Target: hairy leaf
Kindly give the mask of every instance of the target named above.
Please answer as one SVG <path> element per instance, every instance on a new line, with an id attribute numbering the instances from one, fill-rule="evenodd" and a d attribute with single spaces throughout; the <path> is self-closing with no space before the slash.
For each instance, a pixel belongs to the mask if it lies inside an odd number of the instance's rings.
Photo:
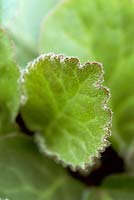
<path id="1" fill-rule="evenodd" d="M 2 199 L 21 200 L 55 200 L 64 199 L 77 200 L 81 200 L 82 192 L 85 187 L 70 177 L 68 175 L 62 168 L 47 158 L 42 156 L 38 151 L 35 145 L 31 139 L 25 137 L 19 136 L 13 136 L 9 136 L 1 137 L 0 140 L 0 196 Z"/>
<path id="2" fill-rule="evenodd" d="M 87 63 L 82 66 L 77 58 L 66 58 L 60 55 L 47 54 L 49 55 L 41 56 L 31 63 L 28 66 L 24 73 L 23 93 L 25 100 L 24 104 L 21 109 L 22 116 L 28 128 L 36 132 L 36 138 L 41 149 L 43 151 L 49 155 L 56 156 L 58 160 L 62 160 L 66 164 L 70 165 L 74 168 L 78 167 L 85 168 L 87 164 L 92 164 L 93 157 L 98 155 L 99 151 L 103 149 L 107 142 L 105 141 L 108 134 L 110 125 L 111 113 L 106 106 L 106 104 L 109 94 L 108 90 L 100 85 L 103 78 L 102 66 L 98 63 Z"/>
<path id="3" fill-rule="evenodd" d="M 10 132 L 13 129 L 11 128 L 13 125 L 18 111 L 20 98 L 19 83 L 19 76 L 20 76 L 18 68 L 15 62 L 13 57 L 14 53 L 13 52 L 13 48 L 10 40 L 6 33 L 1 29 L 0 30 L 0 134 L 8 130 L 10 126 Z"/>
<path id="4" fill-rule="evenodd" d="M 44 26 L 42 28 L 40 43 L 40 52 L 43 53 L 49 52 L 62 53 L 72 56 L 78 56 L 82 61 L 90 58 L 90 60 L 97 60 L 102 62 L 106 73 L 105 74 L 106 83 L 111 90 L 112 98 L 111 104 L 114 112 L 113 123 L 113 130 L 112 143 L 115 148 L 124 156 L 128 150 L 128 146 L 134 143 L 134 118 L 133 113 L 134 103 L 134 92 L 133 88 L 134 82 L 133 68 L 134 64 L 134 56 L 133 58 L 134 50 L 134 29 L 133 25 L 134 11 L 134 1 L 122 0 L 122 2 L 115 0 L 106 1 L 102 0 L 91 1 L 87 0 L 67 0 L 44 22 Z"/>

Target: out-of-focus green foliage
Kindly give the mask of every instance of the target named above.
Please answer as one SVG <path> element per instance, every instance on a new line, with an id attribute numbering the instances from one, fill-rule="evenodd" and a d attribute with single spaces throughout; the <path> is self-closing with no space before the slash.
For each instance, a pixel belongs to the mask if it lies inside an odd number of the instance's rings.
<path id="1" fill-rule="evenodd" d="M 54 6 L 58 4 L 61 0 L 43 0 L 45 1 L 39 0 L 10 0 L 4 1 L 6 0 L 0 0 L 1 2 L 2 14 L 0 13 L 1 14 L 2 22 L 2 26 L 7 28 L 12 38 L 16 45 L 16 57 L 19 64 L 24 67 L 27 63 L 38 56 L 38 40 L 40 33 L 40 28 L 42 23 L 44 19 L 49 13 Z"/>
<path id="2" fill-rule="evenodd" d="M 100 187 L 96 188 L 92 188 L 89 190 L 85 191 L 84 198 L 83 200 L 98 200 L 96 199 L 103 200 L 133 200 L 134 198 L 134 189 L 133 191 L 134 185 L 134 177 L 132 177 L 126 174 L 117 174 L 119 175 L 114 175 L 110 176 L 105 179 Z"/>
<path id="3" fill-rule="evenodd" d="M 9 23 L 15 19 L 13 18 L 17 15 L 18 5 L 17 0 L 10 0 L 4 1 L 6 0 L 0 0 L 0 26 L 4 26 L 4 27 L 8 26 Z"/>
<path id="4" fill-rule="evenodd" d="M 19 107 L 20 96 L 19 79 L 20 73 L 19 75 L 19 70 L 15 62 L 13 57 L 14 57 L 13 47 L 9 38 L 7 34 L 1 29 L 0 30 L 0 135 L 8 130 L 12 131 L 13 127 L 15 126 L 14 123 Z"/>
<path id="5" fill-rule="evenodd" d="M 66 55 L 76 56 L 80 57 L 82 61 L 88 60 L 96 60 L 102 62 L 105 70 L 105 83 L 110 87 L 112 96 L 111 101 L 111 107 L 114 112 L 113 119 L 113 127 L 112 144 L 120 154 L 126 157 L 128 156 L 129 148 L 133 146 L 133 152 L 134 150 L 134 55 L 134 28 L 133 24 L 134 14 L 134 2 L 126 0 L 118 1 L 120 0 L 112 0 L 108 1 L 102 0 L 91 1 L 87 0 L 67 0 L 60 6 L 53 13 L 44 23 L 42 27 L 42 32 L 40 42 L 40 53 L 49 52 L 63 53 Z"/>
<path id="6" fill-rule="evenodd" d="M 70 177 L 68 175 L 62 168 L 52 161 L 45 157 L 41 155 L 32 140 L 24 136 L 2 136 L 0 139 L 0 197 L 4 199 L 19 200 L 58 200 L 62 199 L 75 200 L 81 200 L 84 187 L 82 184 L 74 180 Z"/>
<path id="7" fill-rule="evenodd" d="M 130 176 L 126 174 L 120 174 L 116 175 L 113 175 L 109 177 L 106 178 L 103 182 L 101 187 L 102 187 L 105 192 L 106 190 L 112 200 L 133 200 L 134 198 L 134 189 L 133 191 L 134 185 L 134 177 L 132 176 Z"/>

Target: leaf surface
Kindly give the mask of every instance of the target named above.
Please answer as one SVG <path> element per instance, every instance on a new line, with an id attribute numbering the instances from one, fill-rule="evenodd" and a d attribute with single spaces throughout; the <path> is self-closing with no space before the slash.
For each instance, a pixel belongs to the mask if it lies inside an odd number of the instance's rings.
<path id="1" fill-rule="evenodd" d="M 113 130 L 114 128 L 113 137 L 113 141 L 116 140 L 118 141 L 118 152 L 122 154 L 123 154 L 127 159 L 132 148 L 134 152 L 134 92 L 133 88 L 134 82 L 134 74 L 133 72 L 134 60 L 133 56 L 127 58 L 122 60 L 115 71 L 114 75 L 110 84 L 112 91 L 112 96 L 113 110 L 115 111 L 115 115 L 113 119 Z"/>
<path id="2" fill-rule="evenodd" d="M 18 7 L 18 3 L 17 0 L 10 0 L 6 1 L 4 0 L 0 0 L 0 26 L 4 27 L 8 26 L 11 21 L 15 19 L 14 18 L 17 14 Z"/>
<path id="3" fill-rule="evenodd" d="M 3 14 L 3 26 L 5 26 L 8 30 L 10 32 L 11 36 L 15 43 L 16 47 L 16 55 L 18 63 L 23 67 L 26 66 L 27 63 L 32 60 L 38 56 L 38 51 L 37 47 L 38 43 L 40 29 L 42 22 L 44 19 L 54 7 L 58 4 L 60 0 L 43 0 L 45 1 L 39 0 L 7 0 L 9 1 L 2 0 Z M 8 23 L 4 22 L 8 20 Z"/>
<path id="4" fill-rule="evenodd" d="M 19 106 L 20 101 L 19 80 L 20 75 L 19 70 L 14 60 L 14 50 L 12 46 L 11 42 L 7 34 L 1 29 L 0 30 L 0 134 L 3 133 L 8 130 L 12 131 L 13 126 L 15 126 L 14 123 L 16 116 L 18 112 Z"/>
<path id="5" fill-rule="evenodd" d="M 87 190 L 85 192 L 83 196 L 84 197 L 83 200 L 97 200 L 95 199 L 104 200 L 133 200 L 134 198 L 134 189 L 133 191 L 134 185 L 134 177 L 130 176 L 126 174 L 119 174 L 117 175 L 112 175 L 108 177 L 105 179 L 100 187 Z"/>
<path id="6" fill-rule="evenodd" d="M 55 200 L 64 199 L 77 200 L 81 200 L 82 193 L 84 188 L 84 186 L 80 183 L 74 180 L 70 177 L 68 175 L 62 168 L 52 161 L 45 157 L 40 154 L 37 149 L 36 146 L 32 140 L 24 136 L 13 136 L 9 136 L 1 137 L 0 140 L 0 197 L 4 199 L 23 200 Z"/>
<path id="7" fill-rule="evenodd" d="M 113 200 L 133 200 L 134 198 L 134 177 L 132 176 L 130 176 L 126 174 L 120 174 L 116 175 L 113 175 L 109 177 L 108 177 L 103 181 L 102 188 L 107 191 Z"/>
<path id="8" fill-rule="evenodd" d="M 70 165 L 73 168 L 79 167 L 84 169 L 87 164 L 92 164 L 93 157 L 98 156 L 99 152 L 108 144 L 105 140 L 108 135 L 110 126 L 111 114 L 110 110 L 107 108 L 106 103 L 110 94 L 107 89 L 102 87 L 101 83 L 103 79 L 103 75 L 102 66 L 98 63 L 87 63 L 82 66 L 77 58 L 69 58 L 59 55 L 48 54 L 41 56 L 31 63 L 28 66 L 24 73 L 24 82 L 22 88 L 24 96 L 26 100 L 21 109 L 22 116 L 28 128 L 36 133 L 36 139 L 42 151 L 51 156 L 56 156 L 58 160 L 62 160 L 66 164 Z"/>
<path id="9" fill-rule="evenodd" d="M 94 1 L 84 0 L 76 1 L 78 0 L 67 0 L 44 22 L 44 26 L 42 28 L 40 43 L 40 52 L 45 53 L 49 52 L 62 53 L 72 56 L 78 56 L 83 61 L 90 59 L 91 60 L 96 60 L 103 63 L 106 83 L 110 89 L 112 97 L 111 102 L 112 109 L 114 113 L 113 120 L 113 126 L 112 145 L 121 155 L 127 157 L 128 147 L 133 145 L 134 141 L 134 117 L 133 113 L 134 105 L 134 92 L 133 88 L 134 82 L 134 75 L 133 71 L 134 61 L 134 36 L 133 38 L 134 32 L 133 22 L 134 14 L 134 5 L 133 1 L 123 0 L 121 3 L 116 0 L 110 0 L 108 3 L 104 0 L 98 0 Z"/>

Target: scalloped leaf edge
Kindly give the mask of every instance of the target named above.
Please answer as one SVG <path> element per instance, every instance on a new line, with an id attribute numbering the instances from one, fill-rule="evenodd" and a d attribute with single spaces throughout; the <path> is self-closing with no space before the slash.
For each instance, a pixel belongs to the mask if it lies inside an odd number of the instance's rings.
<path id="1" fill-rule="evenodd" d="M 111 96 L 110 94 L 110 90 L 106 87 L 102 85 L 102 84 L 104 80 L 104 71 L 101 63 L 95 61 L 91 62 L 87 62 L 83 64 L 81 64 L 79 58 L 75 57 L 68 56 L 68 57 L 61 54 L 48 53 L 46 54 L 42 54 L 38 57 L 32 61 L 28 63 L 28 64 L 24 70 L 21 70 L 21 83 L 24 83 L 24 75 L 27 73 L 29 73 L 29 70 L 34 67 L 35 64 L 48 58 L 52 60 L 56 58 L 58 58 L 59 59 L 61 63 L 63 63 L 69 59 L 70 61 L 71 59 L 77 61 L 77 66 L 80 68 L 86 67 L 86 65 L 89 65 L 96 64 L 100 67 L 102 72 L 99 77 L 97 82 L 93 84 L 95 85 L 94 86 L 101 90 L 105 91 L 106 95 L 106 97 L 101 107 L 109 113 L 109 121 L 105 124 L 104 129 L 105 135 L 102 139 L 102 146 L 98 149 L 96 151 L 96 155 L 90 158 L 92 162 L 90 163 L 83 163 L 83 167 L 79 166 L 74 166 L 70 163 L 66 163 L 63 159 L 60 158 L 59 154 L 48 150 L 47 145 L 46 147 L 45 142 L 42 138 L 41 134 L 38 132 L 35 133 L 34 137 L 35 143 L 36 143 L 38 147 L 40 152 L 44 154 L 53 159 L 56 163 L 60 164 L 64 167 L 68 167 L 73 171 L 79 171 L 82 173 L 88 173 L 95 163 L 95 161 L 101 157 L 101 153 L 104 152 L 105 148 L 109 146 L 111 142 L 107 141 L 111 134 L 112 120 L 112 114 L 113 114 L 111 110 L 107 105 L 108 102 Z M 27 100 L 27 97 L 23 94 L 22 93 L 21 100 L 21 105 L 24 105 Z"/>

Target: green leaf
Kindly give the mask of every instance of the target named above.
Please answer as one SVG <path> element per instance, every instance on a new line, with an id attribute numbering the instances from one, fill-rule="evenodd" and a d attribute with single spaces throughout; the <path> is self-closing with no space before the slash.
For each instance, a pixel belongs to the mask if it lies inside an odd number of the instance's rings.
<path id="1" fill-rule="evenodd" d="M 112 95 L 113 109 L 115 112 L 113 120 L 113 127 L 115 131 L 113 133 L 113 140 L 119 140 L 118 146 L 119 150 L 117 150 L 127 158 L 129 153 L 129 148 L 130 150 L 133 145 L 133 152 L 134 150 L 134 100 L 134 92 L 133 88 L 134 82 L 133 68 L 134 64 L 134 60 L 133 56 L 129 57 L 126 59 L 122 59 L 122 60 L 118 66 L 119 67 L 115 70 L 114 75 L 110 83 L 110 84 L 112 91 Z"/>
<path id="2" fill-rule="evenodd" d="M 98 200 L 96 199 L 103 200 L 114 200 L 114 199 L 112 199 L 110 195 L 109 195 L 107 191 L 103 190 L 98 187 L 99 188 L 91 188 L 87 190 L 86 189 L 83 195 L 83 199 L 81 200 Z M 116 198 L 115 200 L 118 200 Z"/>
<path id="3" fill-rule="evenodd" d="M 6 1 L 4 0 L 0 0 L 0 26 L 5 27 L 9 25 L 9 23 L 11 23 L 12 19 L 13 21 L 16 15 L 17 15 L 18 5 L 18 1 L 16 0 L 10 0 Z"/>
<path id="4" fill-rule="evenodd" d="M 123 58 L 130 55 L 130 49 L 134 50 L 131 39 L 134 40 L 131 36 L 134 32 L 132 20 L 133 18 L 133 5 L 130 6 L 128 0 L 122 0 L 122 3 L 116 0 L 110 0 L 108 5 L 105 0 L 88 1 L 88 0 L 79 0 L 79 4 L 77 0 L 67 0 L 51 15 L 47 18 L 42 27 L 40 43 L 40 49 L 41 53 L 53 52 L 58 53 L 62 53 L 66 55 L 73 56 L 77 56 L 84 62 L 88 59 L 97 60 L 103 63 L 104 66 L 107 73 L 106 78 L 107 79 L 111 78 L 111 75 L 116 67 L 120 58 Z"/>
<path id="5" fill-rule="evenodd" d="M 109 0 L 108 3 L 104 0 L 98 0 L 94 1 L 84 0 L 76 1 L 78 0 L 67 0 L 43 23 L 41 35 L 40 44 L 40 52 L 45 53 L 49 52 L 62 53 L 72 56 L 78 56 L 83 61 L 90 59 L 91 60 L 96 60 L 103 63 L 105 71 L 105 77 L 106 83 L 110 89 L 112 97 L 111 102 L 112 110 L 114 111 L 113 122 L 113 129 L 112 144 L 123 156 L 127 157 L 125 152 L 127 152 L 129 146 L 132 146 L 134 139 L 134 117 L 133 112 L 134 92 L 133 88 L 134 82 L 133 70 L 134 60 L 133 53 L 134 55 L 134 30 L 133 25 L 134 11 L 134 4 L 132 1 L 122 0 L 122 2 L 115 0 Z"/>
<path id="6" fill-rule="evenodd" d="M 15 0 L 6 1 L 3 0 L 3 6 L 5 6 L 5 8 L 10 5 L 10 11 L 13 6 L 12 7 L 12 2 L 14 1 L 16 6 L 16 8 L 12 9 L 12 15 L 17 16 L 12 19 L 14 20 L 10 20 L 8 24 L 5 25 L 6 27 L 9 31 L 16 45 L 16 48 L 17 60 L 20 65 L 24 67 L 27 63 L 28 62 L 38 56 L 38 51 L 37 47 L 38 43 L 39 33 L 42 22 L 44 19 L 53 8 L 57 5 L 60 0 L 44 0 L 46 1 L 38 0 L 28 0 L 30 1 L 24 0 L 18 0 L 15 2 Z M 10 13 L 6 13 L 7 18 L 11 19 L 10 18 Z"/>
<path id="7" fill-rule="evenodd" d="M 112 198 L 114 200 L 133 200 L 134 198 L 134 177 L 132 176 L 130 176 L 126 174 L 120 174 L 118 175 L 114 175 L 106 178 L 103 183 L 102 186 L 103 189 L 107 191 Z"/>
<path id="8" fill-rule="evenodd" d="M 7 34 L 1 29 L 0 30 L 0 134 L 8 130 L 9 130 L 9 126 L 11 132 L 14 125 L 15 127 L 14 123 L 19 107 L 20 97 L 19 84 L 19 80 L 20 74 L 17 66 L 14 60 L 14 50 L 12 46 L 11 42 Z"/>
<path id="9" fill-rule="evenodd" d="M 133 200 L 134 198 L 134 189 L 133 191 L 134 185 L 134 177 L 130 176 L 126 174 L 119 174 L 117 175 L 113 175 L 108 177 L 103 181 L 102 186 L 101 186 L 97 188 L 93 188 L 85 191 L 83 196 L 84 196 L 83 200 L 98 200 L 96 199 L 103 200 Z"/>
<path id="10" fill-rule="evenodd" d="M 36 132 L 36 139 L 42 151 L 51 156 L 53 156 L 57 159 L 70 166 L 74 169 L 78 167 L 84 169 L 87 164 L 93 164 L 93 157 L 99 156 L 99 151 L 102 151 L 107 144 L 106 138 L 108 135 L 110 126 L 111 114 L 110 110 L 107 108 L 106 103 L 110 94 L 107 89 L 101 86 L 101 83 L 103 79 L 103 73 L 101 64 L 88 62 L 82 66 L 77 58 L 69 58 L 59 55 L 47 54 L 49 55 L 43 55 L 30 63 L 24 72 L 23 84 L 22 88 L 25 101 L 21 109 L 22 116 L 28 128 L 35 132 Z"/>
<path id="11" fill-rule="evenodd" d="M 53 162 L 39 153 L 33 141 L 25 136 L 13 136 L 9 136 L 1 137 L 0 140 L 0 196 L 2 199 L 21 200 L 57 200 L 62 199 L 77 200 L 81 200 L 81 198 L 84 187 L 82 184 L 74 180 L 70 177 L 68 175 L 65 170 L 61 168 L 57 164 Z"/>

